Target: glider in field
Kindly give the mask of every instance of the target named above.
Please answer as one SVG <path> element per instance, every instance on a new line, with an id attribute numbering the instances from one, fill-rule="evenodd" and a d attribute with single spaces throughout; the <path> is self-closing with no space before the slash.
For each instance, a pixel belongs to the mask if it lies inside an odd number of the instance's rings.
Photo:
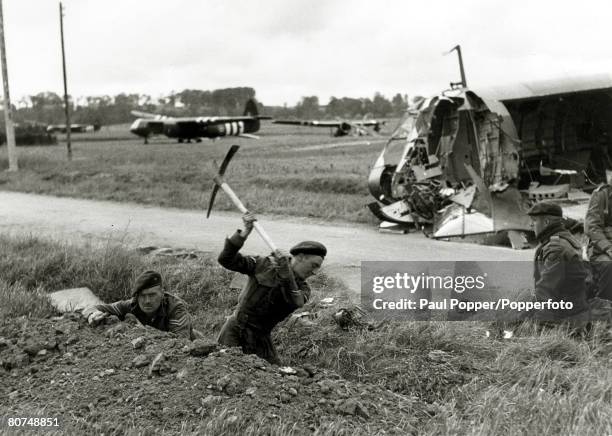
<path id="1" fill-rule="evenodd" d="M 70 133 L 87 133 L 97 131 L 99 131 L 101 127 L 99 124 L 70 124 Z M 53 125 L 48 125 L 46 129 L 48 133 L 67 133 L 66 124 L 51 124 Z"/>
<path id="2" fill-rule="evenodd" d="M 333 136 L 339 137 L 351 134 L 362 136 L 363 135 L 371 135 L 370 127 L 376 134 L 381 130 L 381 126 L 385 124 L 385 121 L 373 120 L 276 120 L 272 123 L 279 124 L 305 126 L 329 128 L 331 129 Z"/>
<path id="3" fill-rule="evenodd" d="M 200 142 L 202 138 L 215 138 L 227 136 L 239 136 L 255 139 L 259 138 L 251 134 L 259 131 L 261 119 L 271 119 L 271 117 L 258 115 L 257 102 L 251 98 L 246 104 L 243 116 L 214 116 L 192 117 L 171 117 L 132 110 L 132 114 L 139 117 L 133 123 L 130 128 L 131 133 L 144 138 L 145 145 L 151 136 L 162 134 L 170 138 L 176 138 L 179 143 L 193 141 Z"/>

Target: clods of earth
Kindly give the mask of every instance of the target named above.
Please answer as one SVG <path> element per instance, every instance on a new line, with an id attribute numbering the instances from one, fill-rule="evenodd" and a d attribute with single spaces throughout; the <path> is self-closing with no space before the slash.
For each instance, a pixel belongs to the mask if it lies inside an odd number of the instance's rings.
<path id="1" fill-rule="evenodd" d="M 208 421 L 223 418 L 227 426 L 250 419 L 260 422 L 276 420 L 291 424 L 292 431 L 310 433 L 331 422 L 354 434 L 410 434 L 417 419 L 432 412 L 411 397 L 394 393 L 377 385 L 345 380 L 335 373 L 311 365 L 284 367 L 272 365 L 254 355 L 244 355 L 238 348 L 220 349 L 215 343 L 199 340 L 193 342 L 131 322 L 116 321 L 92 328 L 77 314 L 70 314 L 50 319 L 18 319 L 0 321 L 0 391 L 2 415 L 59 417 L 65 432 L 119 434 L 136 430 L 175 434 L 204 429 Z"/>

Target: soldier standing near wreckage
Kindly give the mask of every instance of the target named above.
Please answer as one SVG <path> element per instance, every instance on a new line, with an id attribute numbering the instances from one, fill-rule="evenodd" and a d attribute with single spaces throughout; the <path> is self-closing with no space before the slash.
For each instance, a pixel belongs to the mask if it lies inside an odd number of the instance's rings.
<path id="1" fill-rule="evenodd" d="M 566 310 L 539 310 L 532 315 L 534 319 L 545 324 L 566 321 L 573 327 L 583 327 L 590 321 L 590 311 L 587 301 L 587 268 L 582 260 L 581 251 L 581 245 L 562 224 L 562 210 L 559 205 L 547 202 L 540 202 L 533 206 L 527 213 L 531 218 L 536 237 L 539 243 L 536 249 L 534 260 L 535 301 L 544 302 L 550 301 L 572 303 L 572 309 Z"/>
<path id="2" fill-rule="evenodd" d="M 291 257 L 276 252 L 269 256 L 244 256 L 239 252 L 252 230 L 256 217 L 248 211 L 243 216 L 244 228 L 226 239 L 224 248 L 218 258 L 219 263 L 227 269 L 248 275 L 248 281 L 240 295 L 238 305 L 234 313 L 227 320 L 221 330 L 218 341 L 223 346 L 240 346 L 245 354 L 256 354 L 274 364 L 280 363 L 271 338 L 271 330 L 290 314 L 305 304 L 310 297 L 310 288 L 305 279 L 316 273 L 321 266 L 327 251 L 322 243 L 311 241 L 303 241 L 290 249 Z"/>
<path id="3" fill-rule="evenodd" d="M 592 194 L 587 211 L 584 224 L 585 234 L 589 237 L 588 252 L 596 287 L 595 296 L 603 299 L 612 300 L 612 187 L 610 183 L 612 182 L 612 172 L 606 171 L 607 184 L 600 185 Z"/>

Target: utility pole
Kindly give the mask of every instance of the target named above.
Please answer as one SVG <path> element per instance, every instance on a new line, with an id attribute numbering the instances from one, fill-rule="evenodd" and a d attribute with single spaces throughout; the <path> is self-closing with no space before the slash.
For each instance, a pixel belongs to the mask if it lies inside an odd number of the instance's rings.
<path id="1" fill-rule="evenodd" d="M 4 112 L 6 136 L 9 165 L 9 171 L 18 171 L 18 166 L 14 129 L 12 117 L 12 111 L 10 99 L 7 62 L 6 56 L 4 30 L 2 0 L 0 0 L 0 55 L 1 59 L 4 97 Z"/>
<path id="2" fill-rule="evenodd" d="M 65 115 L 66 130 L 67 152 L 67 157 L 70 162 L 72 158 L 71 139 L 71 124 L 70 117 L 69 100 L 67 88 L 67 77 L 66 68 L 65 53 L 64 42 L 63 19 L 63 7 L 61 1 L 59 4 L 60 23 L 61 45 L 62 56 L 63 74 L 64 93 Z"/>

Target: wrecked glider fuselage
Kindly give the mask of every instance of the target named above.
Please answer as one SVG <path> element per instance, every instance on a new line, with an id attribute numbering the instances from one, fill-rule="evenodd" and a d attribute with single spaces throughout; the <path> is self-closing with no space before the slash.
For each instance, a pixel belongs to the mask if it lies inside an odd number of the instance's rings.
<path id="1" fill-rule="evenodd" d="M 374 214 L 386 223 L 409 224 L 430 228 L 432 237 L 441 238 L 509 232 L 513 246 L 526 243 L 525 233 L 531 230 L 526 212 L 533 202 L 544 200 L 559 201 L 570 218 L 583 220 L 589 191 L 605 179 L 605 168 L 612 168 L 609 155 L 612 121 L 612 77 L 600 76 L 596 78 L 559 82 L 540 82 L 513 92 L 509 90 L 476 92 L 466 88 L 454 89 L 432 98 L 420 100 L 412 106 L 379 156 L 370 174 L 368 183 L 371 194 L 379 201 L 368 205 Z"/>

